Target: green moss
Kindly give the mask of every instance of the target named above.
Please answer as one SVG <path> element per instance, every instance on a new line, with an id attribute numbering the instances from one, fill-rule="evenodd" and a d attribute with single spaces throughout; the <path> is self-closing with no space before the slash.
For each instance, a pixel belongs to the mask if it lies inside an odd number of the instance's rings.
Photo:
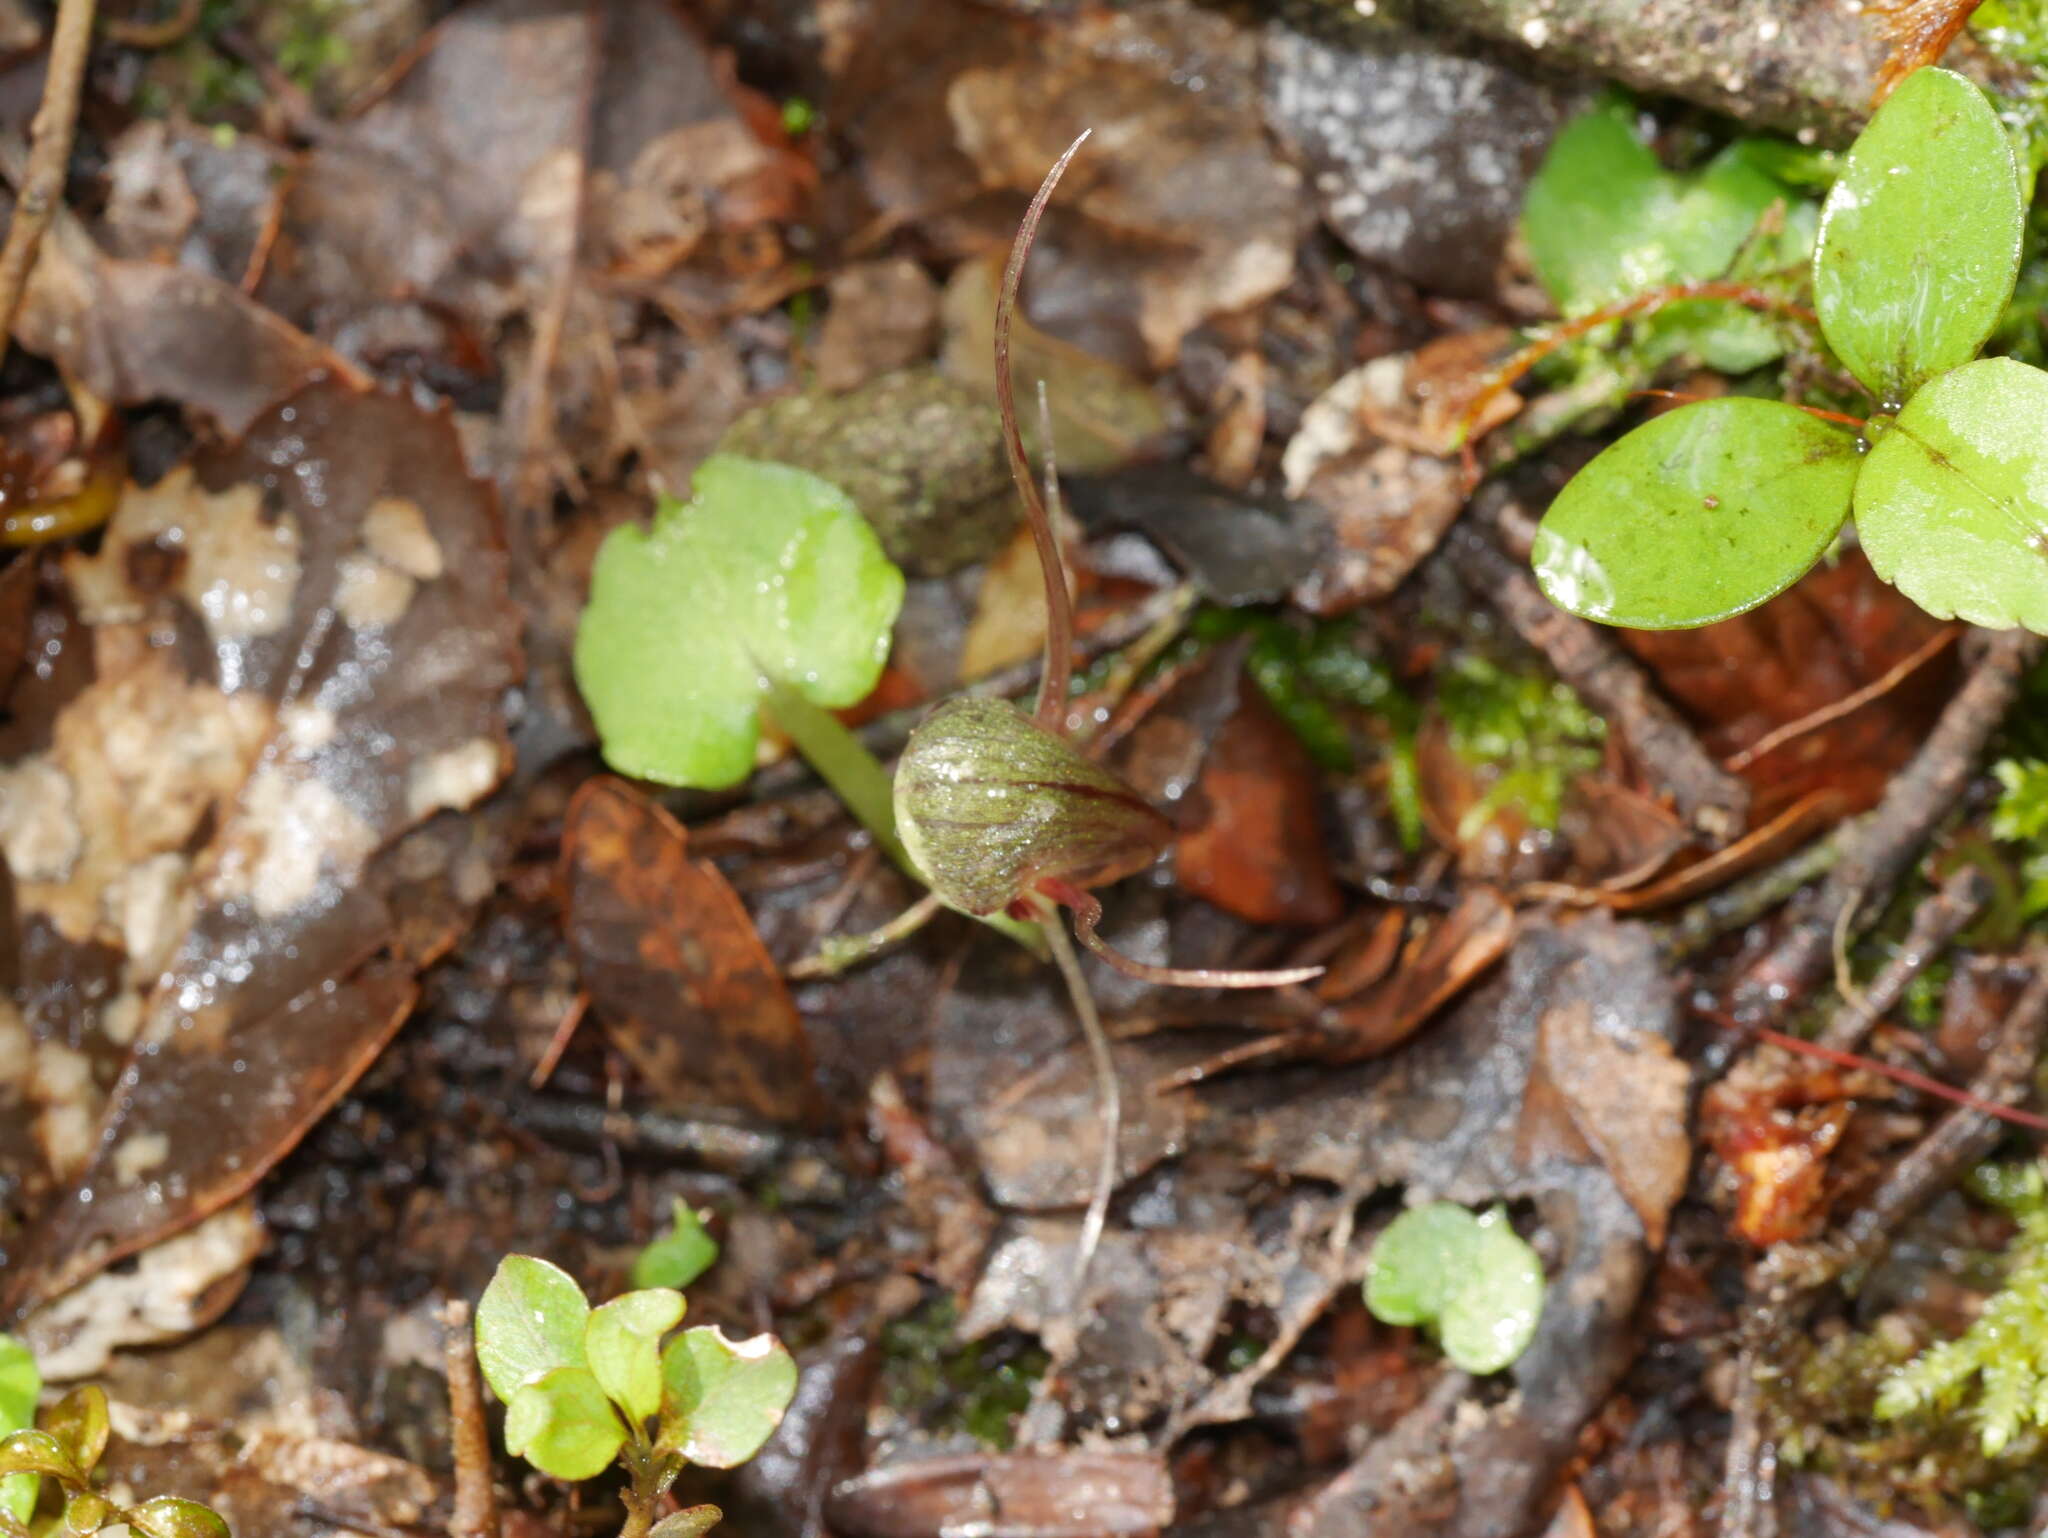
<path id="1" fill-rule="evenodd" d="M 1490 783 L 1466 816 L 1461 834 L 1473 832 L 1504 806 L 1516 806 L 1533 826 L 1555 829 L 1565 790 L 1573 779 L 1599 768 L 1606 727 L 1601 717 L 1586 708 L 1567 685 L 1537 673 L 1510 670 L 1474 653 L 1457 655 L 1438 678 L 1437 704 L 1455 754 Z"/>
<path id="2" fill-rule="evenodd" d="M 890 1324 L 883 1333 L 882 1391 L 887 1404 L 933 1433 L 964 1432 L 991 1449 L 1007 1451 L 1013 1444 L 1017 1421 L 1029 1404 L 1033 1386 L 1046 1370 L 1047 1356 L 1040 1347 L 999 1338 L 966 1343 L 956 1342 L 957 1309 L 951 1299 L 942 1296 Z"/>

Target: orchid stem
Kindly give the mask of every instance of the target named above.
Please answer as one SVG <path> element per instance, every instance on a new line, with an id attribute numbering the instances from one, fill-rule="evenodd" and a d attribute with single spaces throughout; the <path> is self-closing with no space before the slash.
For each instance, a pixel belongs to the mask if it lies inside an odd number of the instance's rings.
<path id="1" fill-rule="evenodd" d="M 1082 1307 L 1086 1280 L 1105 1229 L 1108 1209 L 1118 1178 L 1121 1123 L 1121 1094 L 1111 1046 L 1093 998 L 1080 967 L 1076 951 L 1056 910 L 1048 910 L 1039 924 L 1066 985 L 1086 1038 L 1097 1083 L 1103 1144 L 1095 1184 L 1079 1235 L 1067 1308 L 1076 1312 Z"/>

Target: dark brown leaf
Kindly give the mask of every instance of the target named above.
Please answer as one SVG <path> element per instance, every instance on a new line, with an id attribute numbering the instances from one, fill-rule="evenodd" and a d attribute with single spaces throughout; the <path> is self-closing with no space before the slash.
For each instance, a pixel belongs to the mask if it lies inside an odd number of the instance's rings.
<path id="1" fill-rule="evenodd" d="M 598 1016 L 661 1099 L 670 1103 L 727 1106 L 771 1121 L 802 1121 L 818 1114 L 809 1045 L 795 1007 L 741 902 L 714 866 L 691 858 L 682 826 L 622 780 L 600 777 L 584 785 L 571 805 L 563 834 L 563 873 L 570 944 Z"/>
<path id="2" fill-rule="evenodd" d="M 23 919 L 51 934 L 52 983 L 83 946 L 113 952 L 112 986 L 90 997 L 28 982 L 26 1020 L 39 1049 L 30 1094 L 45 1103 L 44 1140 L 54 1173 L 71 1188 L 31 1226 L 9 1262 L 10 1298 L 46 1297 L 213 1211 L 251 1187 L 373 1059 L 413 1003 L 412 962 L 378 956 L 395 931 L 379 850 L 440 809 L 468 807 L 496 785 L 509 754 L 501 712 L 519 660 L 493 496 L 468 476 L 451 422 L 398 399 L 318 384 L 258 422 L 243 444 L 125 495 L 94 556 L 73 550 L 62 565 L 67 594 L 91 629 L 98 675 L 56 714 L 47 747 L 8 766 L 4 842 Z M 110 1087 L 82 1068 L 123 1049 L 128 1060 Z M 75 1086 L 59 1119 L 48 1113 L 58 1085 Z"/>

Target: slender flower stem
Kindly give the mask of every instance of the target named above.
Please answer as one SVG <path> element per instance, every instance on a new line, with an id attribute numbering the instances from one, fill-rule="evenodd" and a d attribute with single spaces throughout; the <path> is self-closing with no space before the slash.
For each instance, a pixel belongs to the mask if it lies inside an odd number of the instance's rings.
<path id="1" fill-rule="evenodd" d="M 1078 961 L 1076 951 L 1056 910 L 1048 910 L 1040 923 L 1049 948 L 1066 984 L 1088 1045 L 1097 1082 L 1103 1141 L 1096 1181 L 1078 1241 L 1067 1308 L 1077 1311 L 1082 1305 L 1086 1279 L 1106 1225 L 1108 1207 L 1117 1182 L 1121 1125 L 1121 1096 L 1111 1046 Z"/>
<path id="2" fill-rule="evenodd" d="M 1050 516 L 1035 484 L 1022 439 L 1014 398 L 1010 337 L 1022 273 L 1043 213 L 1060 178 L 1088 135 L 1085 130 L 1050 169 L 1028 208 L 1015 239 L 1002 281 L 994 323 L 994 356 L 998 407 L 1010 469 L 1025 507 L 1044 575 L 1047 609 L 1045 660 L 1035 714 L 1039 724 L 1057 732 L 1063 724 L 1071 677 L 1074 630 L 1071 598 L 1066 585 L 1063 560 Z"/>

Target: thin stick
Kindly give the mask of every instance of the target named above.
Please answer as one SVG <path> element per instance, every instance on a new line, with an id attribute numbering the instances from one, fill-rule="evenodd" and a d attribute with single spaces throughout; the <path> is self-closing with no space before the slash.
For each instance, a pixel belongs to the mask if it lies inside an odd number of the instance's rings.
<path id="1" fill-rule="evenodd" d="M 1832 703 L 1769 732 L 1754 743 L 1724 761 L 1723 767 L 1731 773 L 1741 773 L 1773 750 L 1850 713 L 1890 691 L 1956 641 L 1963 632 L 1960 626 L 1948 626 L 1936 632 L 1929 640 L 1879 678 Z"/>
<path id="2" fill-rule="evenodd" d="M 1086 1038 L 1097 1082 L 1103 1140 L 1096 1181 L 1078 1241 L 1067 1308 L 1077 1312 L 1083 1305 L 1085 1282 L 1106 1225 L 1107 1212 L 1118 1178 L 1121 1123 L 1121 1094 L 1111 1046 L 1072 945 L 1056 913 L 1048 912 L 1041 922 L 1050 949 L 1065 982 Z"/>
<path id="3" fill-rule="evenodd" d="M 1102 914 L 1101 904 L 1089 894 L 1063 882 L 1044 881 L 1040 888 L 1047 896 L 1073 910 L 1075 933 L 1084 945 L 1114 969 L 1135 979 L 1163 986 L 1199 988 L 1268 988 L 1299 984 L 1323 975 L 1324 967 L 1314 966 L 1267 970 L 1245 969 L 1188 969 L 1167 967 L 1141 962 L 1112 948 L 1097 932 Z"/>
<path id="4" fill-rule="evenodd" d="M 469 1328 L 470 1313 L 467 1303 L 456 1298 L 442 1305 L 440 1317 L 444 1332 L 443 1348 L 451 1421 L 451 1439 L 454 1462 L 454 1501 L 448 1527 L 450 1538 L 498 1538 L 499 1520 L 492 1480 L 492 1458 L 476 1360 Z"/>
<path id="5" fill-rule="evenodd" d="M 50 49 L 43 97 L 31 127 L 32 147 L 0 257 L 0 357 L 4 354 L 39 245 L 61 199 L 74 139 L 80 95 L 89 52 L 96 0 L 61 0 Z"/>
<path id="6" fill-rule="evenodd" d="M 1045 656 L 1035 714 L 1038 724 L 1057 732 L 1063 719 L 1071 678 L 1074 627 L 1071 598 L 1066 587 L 1063 562 L 1051 519 L 1034 480 L 1023 443 L 1015 404 L 1010 352 L 1011 329 L 1022 273 L 1043 213 L 1061 176 L 1089 134 L 1084 130 L 1051 168 L 1028 208 L 1016 236 L 1002 282 L 994 323 L 994 357 L 997 399 L 1010 469 L 1024 503 L 1043 571 L 1047 609 Z"/>

